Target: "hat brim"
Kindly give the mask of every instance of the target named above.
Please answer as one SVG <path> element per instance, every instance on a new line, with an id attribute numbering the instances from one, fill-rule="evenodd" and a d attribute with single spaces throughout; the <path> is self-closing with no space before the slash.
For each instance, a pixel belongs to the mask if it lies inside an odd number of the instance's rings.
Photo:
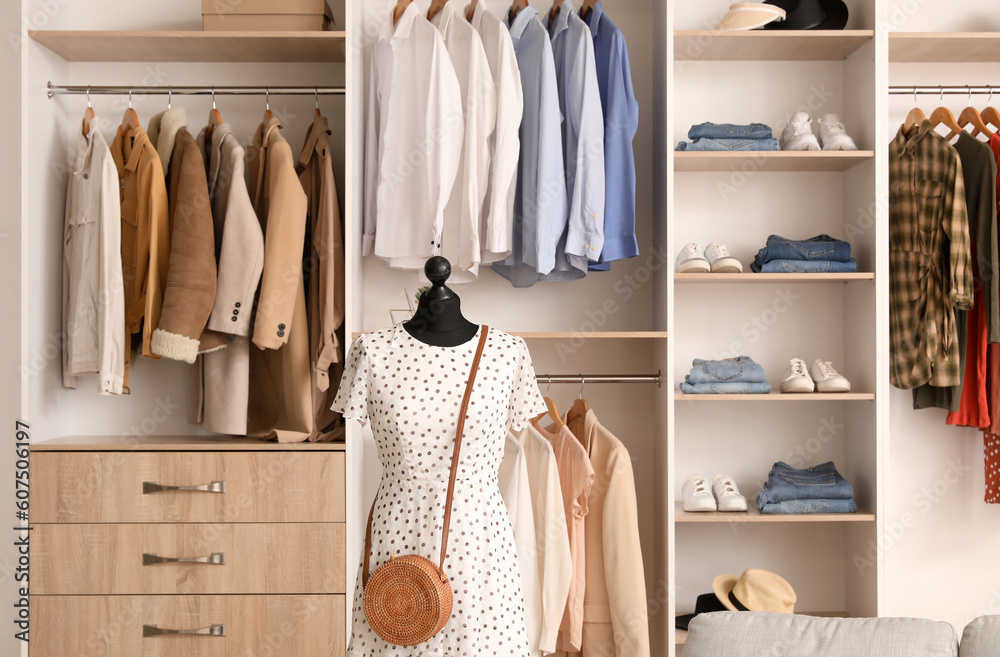
<path id="1" fill-rule="evenodd" d="M 820 0 L 820 3 L 826 15 L 826 19 L 819 25 L 811 29 L 820 30 L 842 30 L 846 27 L 849 16 L 849 10 L 846 4 L 841 0 Z"/>
<path id="2" fill-rule="evenodd" d="M 690 621 L 698 615 L 696 614 L 686 614 L 675 617 L 675 625 L 677 629 L 688 630 Z"/>
<path id="3" fill-rule="evenodd" d="M 729 599 L 729 595 L 734 589 L 739 577 L 734 575 L 719 575 L 713 580 L 712 589 L 721 604 L 731 611 L 739 611 Z"/>

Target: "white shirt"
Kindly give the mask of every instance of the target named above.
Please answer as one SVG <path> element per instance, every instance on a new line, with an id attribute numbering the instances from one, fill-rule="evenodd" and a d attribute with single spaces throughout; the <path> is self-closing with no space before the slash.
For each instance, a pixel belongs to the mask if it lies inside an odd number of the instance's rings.
<path id="1" fill-rule="evenodd" d="M 390 19 L 382 28 L 378 40 L 372 45 L 365 159 L 365 199 L 363 255 L 374 253 L 396 267 L 422 269 L 425 259 L 440 253 L 444 210 L 456 178 L 463 142 L 464 128 L 460 87 L 441 35 L 420 13 L 416 3 L 410 3 L 394 26 Z"/>
<path id="2" fill-rule="evenodd" d="M 555 652 L 559 629 L 567 603 L 573 571 L 573 560 L 571 555 L 561 486 L 555 454 L 551 444 L 529 424 L 526 428 L 513 434 L 523 447 L 529 483 L 537 544 L 536 549 L 541 595 L 541 633 L 539 646 L 544 654 Z"/>
<path id="3" fill-rule="evenodd" d="M 489 180 L 490 163 L 489 142 L 494 130 L 497 110 L 496 88 L 480 35 L 460 14 L 452 2 L 446 2 L 442 8 L 430 21 L 442 35 L 456 73 L 461 90 L 465 131 L 457 178 L 445 210 L 441 254 L 452 263 L 452 283 L 468 282 L 476 278 L 480 261 L 481 218 Z"/>
<path id="4" fill-rule="evenodd" d="M 469 21 L 481 37 L 489 67 L 496 86 L 496 126 L 490 140 L 491 168 L 481 222 L 481 262 L 486 263 L 497 262 L 507 257 L 511 252 L 517 165 L 520 149 L 519 131 L 523 110 L 523 98 L 520 74 L 510 33 L 503 22 L 485 10 L 484 2 L 477 2 Z"/>
<path id="5" fill-rule="evenodd" d="M 125 350 L 125 309 L 121 254 L 121 228 L 119 186 L 117 169 L 106 141 L 97 128 L 99 121 L 94 117 L 88 135 L 78 134 L 76 145 L 70 156 L 71 173 L 69 177 L 65 212 L 63 286 L 63 315 L 65 338 L 63 345 L 63 383 L 66 388 L 76 388 L 75 375 L 99 373 L 99 394 L 122 394 Z"/>

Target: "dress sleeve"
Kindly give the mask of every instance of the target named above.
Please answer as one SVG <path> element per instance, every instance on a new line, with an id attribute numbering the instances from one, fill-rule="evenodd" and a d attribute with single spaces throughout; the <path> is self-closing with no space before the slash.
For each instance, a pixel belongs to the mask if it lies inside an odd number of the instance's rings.
<path id="1" fill-rule="evenodd" d="M 368 389 L 369 369 L 363 336 L 359 336 L 353 343 L 345 364 L 339 389 L 330 409 L 342 414 L 344 418 L 356 420 L 363 425 L 368 422 Z"/>
<path id="2" fill-rule="evenodd" d="M 537 385 L 536 379 L 528 347 L 522 338 L 518 337 L 516 339 L 518 353 L 516 358 L 513 388 L 508 407 L 508 428 L 513 431 L 520 431 L 526 427 L 530 419 L 546 411 L 547 407 Z"/>

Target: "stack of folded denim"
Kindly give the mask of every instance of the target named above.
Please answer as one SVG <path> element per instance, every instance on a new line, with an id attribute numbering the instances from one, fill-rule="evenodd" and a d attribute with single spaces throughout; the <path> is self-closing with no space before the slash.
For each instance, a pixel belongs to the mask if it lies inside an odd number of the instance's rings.
<path id="1" fill-rule="evenodd" d="M 680 385 L 681 391 L 686 394 L 767 394 L 771 391 L 763 368 L 746 355 L 735 358 L 722 360 L 710 360 L 694 359 L 691 371 Z"/>
<path id="2" fill-rule="evenodd" d="M 857 509 L 851 484 L 837 471 L 835 464 L 831 461 L 805 469 L 795 469 L 783 462 L 775 463 L 763 488 L 758 495 L 757 502 L 761 514 L 855 513 Z"/>
<path id="3" fill-rule="evenodd" d="M 777 139 L 773 138 L 771 128 L 765 125 L 757 123 L 746 125 L 703 123 L 691 127 L 688 134 L 690 142 L 680 141 L 676 147 L 676 151 L 779 151 L 779 146 Z"/>
<path id="4" fill-rule="evenodd" d="M 760 250 L 750 267 L 753 272 L 760 273 L 852 273 L 857 271 L 857 263 L 851 256 L 851 247 L 849 243 L 824 234 L 804 240 L 793 240 L 772 234 L 767 240 L 766 247 Z"/>

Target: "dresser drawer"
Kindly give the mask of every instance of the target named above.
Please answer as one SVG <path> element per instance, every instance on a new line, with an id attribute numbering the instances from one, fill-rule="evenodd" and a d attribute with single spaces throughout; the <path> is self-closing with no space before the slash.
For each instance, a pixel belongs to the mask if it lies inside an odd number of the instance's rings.
<path id="1" fill-rule="evenodd" d="M 343 657 L 345 653 L 345 597 L 341 595 L 291 596 L 287 595 L 49 596 L 32 596 L 30 604 L 31 657 L 264 657 L 270 655 L 296 657 Z M 215 626 L 222 636 L 207 634 L 156 634 L 155 624 L 161 630 L 206 630 Z"/>
<path id="2" fill-rule="evenodd" d="M 345 530 L 343 523 L 230 523 L 130 524 L 38 524 L 32 530 L 32 594 L 270 594 L 344 593 L 345 584 L 344 552 Z M 160 561 L 172 558 L 202 558 L 209 562 L 184 562 Z"/>
<path id="3" fill-rule="evenodd" d="M 344 454 L 340 452 L 118 452 L 33 452 L 30 456 L 32 491 L 30 523 L 183 522 L 344 522 Z M 193 490 L 164 490 L 160 488 L 174 486 L 201 487 Z"/>

